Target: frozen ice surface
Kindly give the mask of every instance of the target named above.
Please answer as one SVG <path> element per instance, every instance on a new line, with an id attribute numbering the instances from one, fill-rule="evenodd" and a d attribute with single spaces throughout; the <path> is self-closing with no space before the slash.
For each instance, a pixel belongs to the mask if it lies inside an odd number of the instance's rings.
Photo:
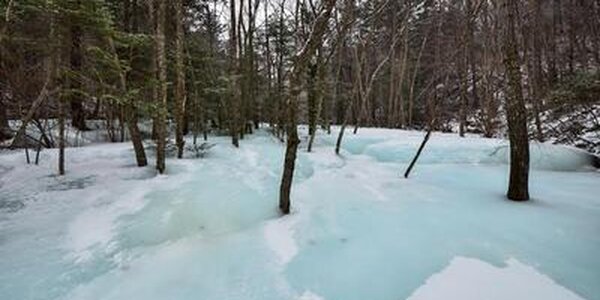
<path id="1" fill-rule="evenodd" d="M 449 266 L 440 273 L 432 276 L 428 281 L 407 299 L 410 300 L 424 300 L 439 299 L 440 293 L 447 299 L 482 299 L 493 300 L 516 299 L 573 300 L 581 300 L 582 298 L 560 286 L 556 285 L 551 279 L 538 273 L 531 267 L 524 265 L 513 259 L 507 260 L 507 266 L 498 268 L 475 259 L 457 257 L 452 260 Z M 479 287 L 473 290 L 473 286 Z"/>
<path id="2" fill-rule="evenodd" d="M 543 144 L 532 146 L 531 202 L 514 203 L 504 199 L 507 182 L 506 141 L 434 133 L 409 179 L 400 177 L 421 141 L 423 132 L 360 128 L 358 135 L 347 133 L 341 157 L 332 153 L 336 135 L 318 134 L 314 153 L 306 153 L 305 142 L 300 147 L 292 198 L 293 214 L 281 218 L 276 210 L 284 146 L 263 130 L 243 140 L 240 149 L 234 149 L 226 137 L 210 137 L 216 145 L 203 160 L 168 160 L 168 176 L 155 176 L 152 168 L 135 168 L 130 144 L 95 145 L 67 150 L 67 174 L 64 178 L 54 177 L 55 151 L 42 152 L 42 166 L 25 166 L 23 152 L 6 152 L 0 156 L 0 299 L 39 299 L 214 299 L 309 300 L 466 299 L 600 299 L 600 173 L 589 169 L 586 154 L 570 148 Z"/>

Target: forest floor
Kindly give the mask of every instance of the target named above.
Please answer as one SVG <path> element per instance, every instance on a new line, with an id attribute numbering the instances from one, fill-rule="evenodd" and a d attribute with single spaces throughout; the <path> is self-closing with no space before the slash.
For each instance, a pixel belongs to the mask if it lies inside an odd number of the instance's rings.
<path id="1" fill-rule="evenodd" d="M 306 131 L 304 127 L 292 194 L 292 215 L 281 217 L 276 211 L 284 145 L 264 130 L 244 139 L 239 150 L 232 147 L 227 137 L 210 137 L 209 142 L 216 144 L 203 159 L 167 160 L 168 175 L 155 176 L 152 153 L 149 168 L 136 168 L 131 144 L 97 144 L 67 149 L 67 176 L 56 177 L 56 150 L 43 150 L 40 166 L 26 165 L 23 151 L 0 153 L 0 299 L 94 299 L 312 300 L 537 299 L 600 299 L 600 172 L 591 168 L 584 152 L 562 146 L 532 144 L 531 201 L 519 203 L 507 201 L 507 141 L 434 133 L 409 179 L 401 176 L 421 141 L 423 132 L 361 128 L 356 136 L 348 132 L 340 157 L 332 151 L 336 136 L 319 132 L 314 153 L 306 153 Z"/>

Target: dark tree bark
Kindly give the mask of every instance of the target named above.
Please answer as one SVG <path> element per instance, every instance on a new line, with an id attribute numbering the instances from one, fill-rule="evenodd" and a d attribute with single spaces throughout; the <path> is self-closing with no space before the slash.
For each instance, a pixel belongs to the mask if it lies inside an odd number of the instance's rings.
<path id="1" fill-rule="evenodd" d="M 7 109 L 3 95 L 3 92 L 0 88 L 0 142 L 8 139 L 12 137 L 12 134 L 9 125 L 7 113 Z"/>
<path id="2" fill-rule="evenodd" d="M 138 120 L 137 109 L 135 103 L 135 99 L 126 99 L 125 109 L 127 128 L 128 129 L 133 146 L 137 164 L 139 167 L 143 167 L 147 165 L 147 160 L 141 134 L 138 125 Z M 120 61 L 112 38 L 109 38 L 108 43 L 114 55 L 114 64 L 119 67 L 119 91 L 123 98 L 127 93 L 127 79 L 125 73 L 120 64 Z"/>
<path id="3" fill-rule="evenodd" d="M 503 0 L 502 7 L 506 21 L 504 39 L 504 62 L 508 84 L 506 106 L 510 144 L 510 176 L 507 197 L 512 200 L 517 201 L 529 200 L 528 182 L 529 166 L 529 145 L 527 127 L 527 118 L 525 105 L 522 92 L 520 67 L 515 25 L 518 17 L 518 0 Z"/>
<path id="4" fill-rule="evenodd" d="M 230 19 L 229 56 L 231 88 L 230 107 L 230 133 L 232 137 L 232 143 L 235 147 L 239 147 L 240 124 L 240 93 L 238 81 L 239 71 L 238 59 L 239 55 L 238 51 L 239 47 L 238 42 L 238 30 L 236 30 L 236 15 L 235 0 L 230 0 Z"/>
<path id="5" fill-rule="evenodd" d="M 78 20 L 72 20 L 71 29 L 70 67 L 71 71 L 74 75 L 69 81 L 70 85 L 69 88 L 72 90 L 70 94 L 70 101 L 72 120 L 72 126 L 80 130 L 88 130 L 85 121 L 86 118 L 83 103 L 84 99 L 80 91 L 82 86 L 80 79 L 82 68 L 83 57 L 82 52 L 82 45 L 83 31 Z M 81 9 L 81 1 L 77 0 L 74 4 L 76 10 Z"/>
<path id="6" fill-rule="evenodd" d="M 322 49 L 319 47 L 317 58 L 314 82 L 313 81 L 314 105 L 311 112 L 312 118 L 309 114 L 309 141 L 307 149 L 307 152 L 311 152 L 314 142 L 318 128 L 317 129 L 318 118 L 320 117 L 322 109 L 325 89 L 325 82 L 326 62 L 323 61 L 323 53 L 321 53 Z"/>
<path id="7" fill-rule="evenodd" d="M 552 21 L 552 33 L 549 39 L 549 57 L 548 61 L 549 71 L 549 81 L 554 84 L 558 79 L 560 63 L 559 58 L 560 52 L 556 40 L 562 36 L 562 0 L 553 0 L 552 3 L 553 14 Z"/>
<path id="8" fill-rule="evenodd" d="M 477 90 L 477 81 L 478 81 L 476 56 L 475 51 L 475 18 L 476 10 L 471 0 L 466 0 L 467 12 L 467 37 L 466 41 L 467 49 L 467 59 L 469 63 L 470 72 L 471 78 L 471 92 L 473 104 L 475 107 L 479 107 L 479 96 Z"/>
<path id="9" fill-rule="evenodd" d="M 64 99 L 58 99 L 58 113 L 59 139 L 58 143 L 59 147 L 58 168 L 58 172 L 61 176 L 65 174 L 65 148 L 66 144 L 65 137 L 65 114 L 66 116 L 64 105 Z"/>
<path id="10" fill-rule="evenodd" d="M 291 203 L 290 197 L 298 145 L 300 142 L 298 136 L 296 120 L 296 110 L 298 98 L 301 92 L 301 88 L 303 75 L 310 60 L 321 43 L 329 21 L 332 9 L 335 5 L 336 0 L 324 0 L 322 10 L 313 23 L 312 31 L 309 38 L 300 52 L 296 55 L 293 66 L 290 82 L 290 92 L 286 100 L 287 108 L 287 124 L 286 129 L 288 138 L 285 156 L 283 174 L 280 187 L 280 191 L 279 208 L 283 214 L 289 214 Z"/>
<path id="11" fill-rule="evenodd" d="M 423 150 L 431 135 L 433 126 L 429 126 L 429 128 L 422 142 L 419 147 L 417 152 L 406 171 L 405 172 L 403 177 L 408 178 L 413 168 L 421 154 Z"/>
<path id="12" fill-rule="evenodd" d="M 533 44 L 533 86 L 533 100 L 532 98 L 534 118 L 536 129 L 536 136 L 538 141 L 543 142 L 544 138 L 540 116 L 542 110 L 543 92 L 543 80 L 542 57 L 542 26 L 541 22 L 542 14 L 542 0 L 530 0 L 534 17 L 533 34 L 532 32 Z"/>
<path id="13" fill-rule="evenodd" d="M 158 85 L 159 83 L 157 102 L 157 114 L 155 120 L 156 124 L 157 142 L 156 141 L 157 147 L 156 153 L 157 159 L 156 167 L 160 174 L 162 174 L 166 171 L 166 167 L 165 163 L 166 155 L 165 151 L 167 134 L 166 129 L 167 103 L 167 71 L 165 51 L 165 35 L 164 31 L 165 27 L 165 10 L 166 2 L 159 0 L 156 11 L 156 26 L 155 33 L 157 70 L 158 74 Z"/>
<path id="14" fill-rule="evenodd" d="M 185 110 L 186 104 L 186 92 L 185 79 L 184 56 L 184 25 L 183 0 L 175 0 L 173 2 L 175 13 L 174 15 L 176 27 L 175 48 L 175 62 L 176 84 L 174 92 L 176 125 L 176 133 L 177 157 L 181 159 L 183 155 L 185 141 L 184 140 L 184 133 L 186 126 Z"/>

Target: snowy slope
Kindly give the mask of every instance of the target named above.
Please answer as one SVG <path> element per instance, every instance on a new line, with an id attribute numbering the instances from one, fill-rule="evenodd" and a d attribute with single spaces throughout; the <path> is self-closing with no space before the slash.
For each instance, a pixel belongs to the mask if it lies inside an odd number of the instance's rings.
<path id="1" fill-rule="evenodd" d="M 301 146 L 293 189 L 293 214 L 280 218 L 276 209 L 284 146 L 263 130 L 243 141 L 240 149 L 234 149 L 227 138 L 210 138 L 217 144 L 203 160 L 168 160 L 168 176 L 155 176 L 152 167 L 136 169 L 130 144 L 95 145 L 67 150 L 67 177 L 54 177 L 55 151 L 43 151 L 42 166 L 25 166 L 23 152 L 5 152 L 0 157 L 0 299 L 279 299 L 326 300 L 449 299 L 449 294 L 465 299 L 600 299 L 600 238 L 597 234 L 600 224 L 600 173 L 589 168 L 586 156 L 576 150 L 544 144 L 533 146 L 532 199 L 529 203 L 514 203 L 504 200 L 507 172 L 506 141 L 434 134 L 409 180 L 400 177 L 421 140 L 423 133 L 380 129 L 361 129 L 357 135 L 348 134 L 341 157 L 332 153 L 335 136 L 319 135 L 315 153 L 306 153 L 304 139 Z"/>

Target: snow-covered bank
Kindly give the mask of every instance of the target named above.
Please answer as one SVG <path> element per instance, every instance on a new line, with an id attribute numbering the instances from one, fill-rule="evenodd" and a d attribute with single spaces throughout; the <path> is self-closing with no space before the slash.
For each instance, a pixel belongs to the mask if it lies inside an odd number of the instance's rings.
<path id="1" fill-rule="evenodd" d="M 67 177 L 54 178 L 55 152 L 44 150 L 41 167 L 24 165 L 23 152 L 0 154 L 0 299 L 347 299 L 448 299 L 447 280 L 456 280 L 464 299 L 480 299 L 494 291 L 469 282 L 498 282 L 497 288 L 510 289 L 510 299 L 535 299 L 531 295 L 566 295 L 591 300 L 599 299 L 600 239 L 597 234 L 600 224 L 600 173 L 588 170 L 576 152 L 544 145 L 534 154 L 531 184 L 533 202 L 514 203 L 504 200 L 507 169 L 504 141 L 434 134 L 410 180 L 399 177 L 421 140 L 423 133 L 362 128 L 357 136 L 348 134 L 342 157 L 335 156 L 332 147 L 336 136 L 319 135 L 314 154 L 300 150 L 293 192 L 293 214 L 280 218 L 276 210 L 283 146 L 263 131 L 244 139 L 240 149 L 231 148 L 228 138 L 212 138 L 217 144 L 204 160 L 168 160 L 169 175 L 155 177 L 152 168 L 135 168 L 130 144 L 98 145 L 67 150 Z M 520 283 L 529 283 L 530 290 L 515 286 L 513 275 L 518 276 Z"/>

